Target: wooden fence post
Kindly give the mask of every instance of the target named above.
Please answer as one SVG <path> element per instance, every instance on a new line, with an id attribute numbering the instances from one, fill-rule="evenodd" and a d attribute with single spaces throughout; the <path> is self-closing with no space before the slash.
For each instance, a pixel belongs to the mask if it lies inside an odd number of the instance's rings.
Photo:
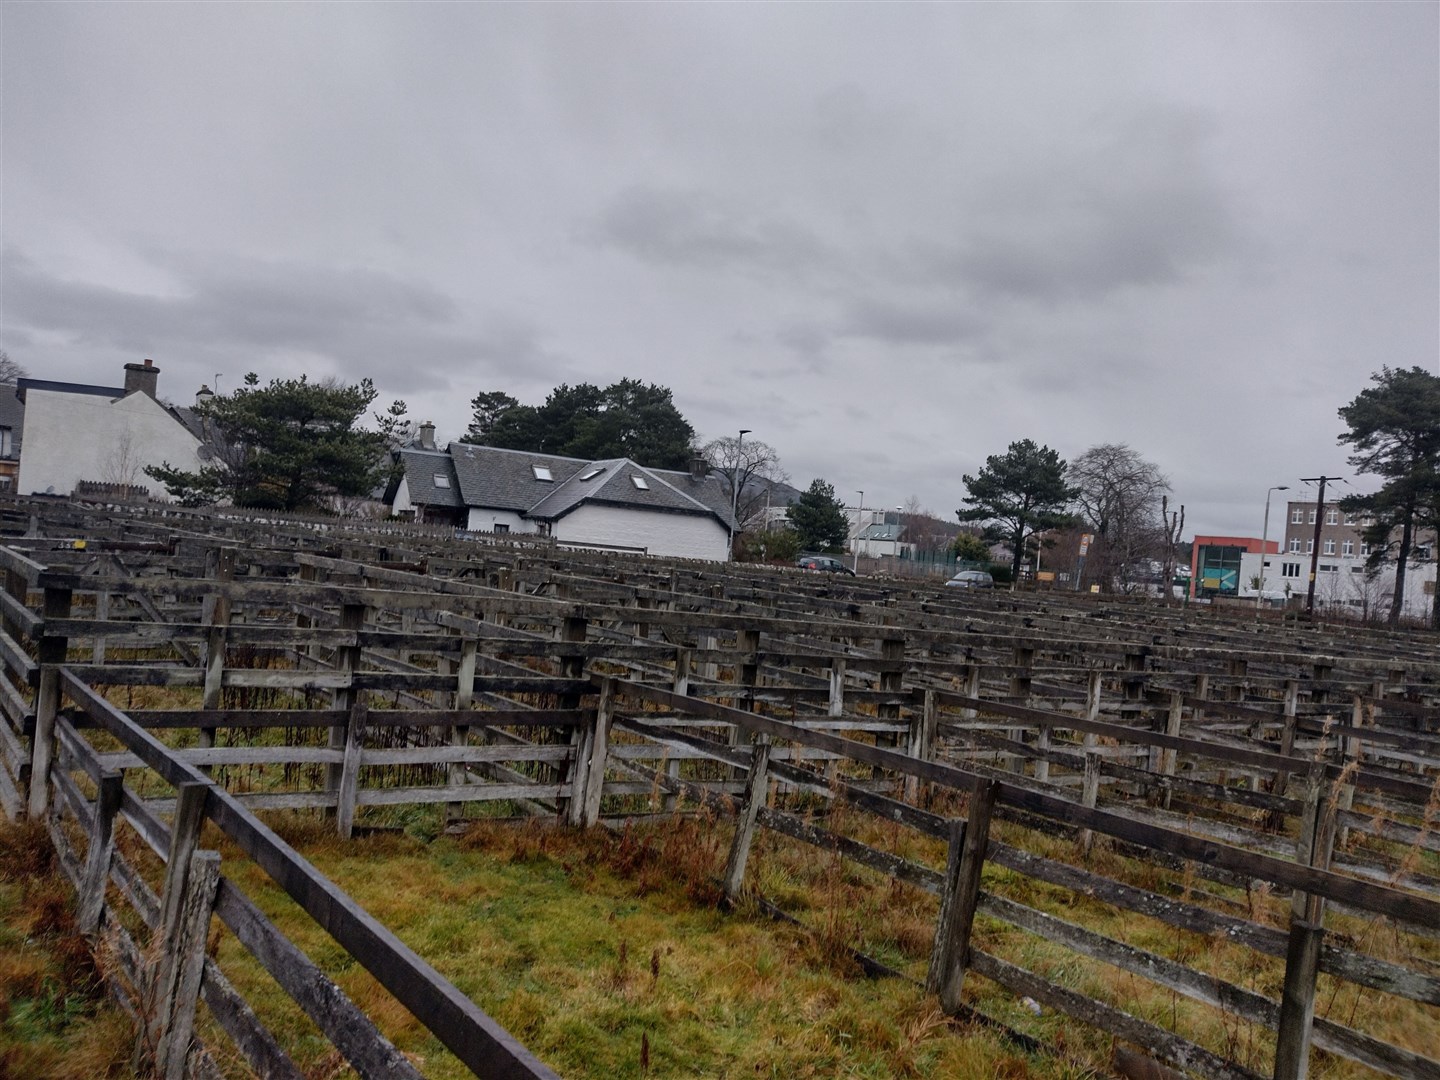
<path id="1" fill-rule="evenodd" d="M 575 791 L 575 785 L 588 757 L 585 753 L 583 745 L 588 734 L 588 727 L 581 725 L 574 728 L 569 736 L 573 754 L 564 765 L 556 769 L 557 778 L 562 785 L 569 783 Z M 572 643 L 584 643 L 588 635 L 588 620 L 584 617 L 569 615 L 563 617 L 559 629 L 559 641 Z M 560 660 L 560 672 L 563 678 L 578 679 L 584 675 L 584 656 L 566 656 Z M 560 820 L 574 820 L 571 816 L 575 811 L 573 799 L 563 795 L 555 801 Z M 562 710 L 580 710 L 581 695 L 574 693 L 559 694 L 557 703 Z"/>
<path id="2" fill-rule="evenodd" d="M 969 956 L 969 944 L 974 916 L 978 906 L 982 869 L 987 850 L 990 822 L 999 789 L 998 782 L 982 777 L 973 787 L 967 821 L 952 821 L 949 852 L 940 912 L 927 978 L 926 991 L 938 994 L 942 1011 L 948 1015 L 956 1015 L 961 1007 L 960 991 Z"/>
<path id="3" fill-rule="evenodd" d="M 357 693 L 353 685 L 353 676 L 360 669 L 362 649 L 358 644 L 354 646 L 344 646 L 339 651 L 337 667 L 350 679 L 345 687 L 336 691 L 333 698 L 333 704 L 336 709 L 349 710 L 357 700 Z M 340 629 L 358 634 L 363 629 L 365 618 L 365 606 L 358 604 L 343 604 L 340 616 Z M 328 743 L 329 749 L 342 751 L 346 749 L 350 725 L 348 721 L 330 728 Z M 327 764 L 325 790 L 338 792 L 344 765 Z"/>
<path id="4" fill-rule="evenodd" d="M 846 666 L 845 659 L 835 658 L 830 662 L 829 676 L 828 715 L 832 717 L 841 717 L 844 712 L 844 689 Z"/>
<path id="5" fill-rule="evenodd" d="M 456 688 L 454 694 L 454 708 L 458 711 L 468 710 L 472 705 L 478 643 L 475 639 L 462 634 L 460 642 L 460 658 L 456 675 Z M 464 784 L 467 776 L 467 766 L 462 762 L 452 762 L 447 769 L 447 780 L 450 786 L 458 788 Z M 450 728 L 450 742 L 452 746 L 464 747 L 470 744 L 470 726 L 458 724 Z M 463 803 L 446 803 L 446 820 L 457 819 L 463 816 Z"/>
<path id="6" fill-rule="evenodd" d="M 1033 674 L 1034 649 L 1026 646 L 1015 646 L 1012 651 L 1012 661 L 1015 666 L 1010 682 L 1010 695 L 1016 705 L 1029 708 Z M 1026 759 L 1024 755 L 1012 752 L 1008 756 L 1008 770 L 1024 775 Z M 1023 744 L 1025 740 L 1026 729 L 1022 727 L 1013 727 L 1006 730 L 1009 740 Z"/>
<path id="7" fill-rule="evenodd" d="M 337 791 L 336 821 L 338 835 L 343 839 L 351 839 L 358 795 L 359 773 L 363 756 L 363 741 L 368 720 L 368 707 L 362 696 L 358 695 L 351 706 L 345 732 L 344 754 Z"/>
<path id="8" fill-rule="evenodd" d="M 1292 896 L 1292 910 L 1281 1004 L 1278 1018 L 1274 1080 L 1306 1080 L 1314 1014 L 1318 961 L 1325 932 L 1323 928 L 1325 902 L 1323 897 L 1296 891 Z M 1334 815 L 1326 789 L 1324 767 L 1318 763 L 1310 771 L 1297 847 L 1297 863 L 1323 869 L 1328 867 L 1335 834 Z"/>
<path id="9" fill-rule="evenodd" d="M 1088 674 L 1087 683 L 1085 719 L 1090 722 L 1096 722 L 1100 713 L 1102 694 L 1102 673 L 1098 670 L 1092 670 Z"/>
<path id="10" fill-rule="evenodd" d="M 220 854 L 214 851 L 196 851 L 190 857 L 183 898 L 174 930 L 165 940 L 167 981 L 164 987 L 158 1010 L 159 1028 L 156 1041 L 156 1075 L 167 1080 L 183 1080 L 193 1074 L 187 1066 L 193 1033 L 196 1007 L 203 977 L 209 928 L 219 877 Z"/>
<path id="11" fill-rule="evenodd" d="M 170 1080 L 183 1080 L 193 1029 L 195 1007 L 202 978 L 210 918 L 219 877 L 219 856 L 217 852 L 197 850 L 209 788 L 207 784 L 183 783 L 178 787 L 155 942 L 160 953 L 150 984 L 145 988 L 146 1016 L 137 1046 L 136 1062 L 142 1072 L 149 1063 L 155 1076 Z"/>
<path id="12" fill-rule="evenodd" d="M 1093 810 L 1097 803 L 1102 761 L 1102 757 L 1096 748 L 1096 737 L 1088 732 L 1084 739 L 1084 769 L 1082 787 L 1082 806 Z M 1081 830 L 1079 836 L 1080 846 L 1083 854 L 1088 856 L 1093 845 L 1093 832 L 1089 828 Z"/>
<path id="13" fill-rule="evenodd" d="M 32 741 L 28 801 L 28 814 L 33 819 L 42 819 L 49 805 L 49 773 L 55 754 L 55 724 L 59 709 L 60 693 L 59 669 L 67 660 L 68 638 L 47 633 L 42 626 L 37 652 L 40 671 L 36 699 L 36 727 Z M 45 619 L 68 618 L 71 612 L 72 591 L 67 588 L 46 587 L 44 591 L 42 614 Z"/>
<path id="14" fill-rule="evenodd" d="M 753 745 L 744 803 L 737 815 L 735 831 L 724 875 L 723 884 L 725 896 L 732 902 L 737 901 L 742 891 L 746 866 L 756 824 L 760 810 L 765 804 L 768 785 L 768 764 L 772 745 L 768 735 L 759 734 Z"/>
<path id="15" fill-rule="evenodd" d="M 965 684 L 963 690 L 965 696 L 978 699 L 981 695 L 981 668 L 979 662 L 973 662 L 965 667 Z M 961 710 L 961 718 L 965 720 L 975 720 L 978 716 L 978 712 L 974 707 Z"/>
<path id="16" fill-rule="evenodd" d="M 123 778 L 120 772 L 108 771 L 100 775 L 84 870 L 80 880 L 77 919 L 78 928 L 83 935 L 94 935 L 99 929 L 113 853 L 113 823 L 122 799 Z"/>
<path id="17" fill-rule="evenodd" d="M 588 727 L 577 755 L 574 792 L 571 804 L 571 823 L 587 828 L 595 826 L 599 821 L 608 753 L 608 743 L 613 717 L 616 680 L 607 677 L 602 682 L 594 719 Z"/>
<path id="18" fill-rule="evenodd" d="M 1184 709 L 1183 696 L 1179 691 L 1171 691 L 1170 700 L 1165 730 L 1165 734 L 1173 738 L 1180 735 Z M 1176 775 L 1178 752 L 1175 748 L 1164 748 L 1161 754 L 1161 773 L 1168 778 Z M 1166 783 L 1162 797 L 1162 805 L 1166 810 L 1170 808 L 1174 788 Z"/>
<path id="19" fill-rule="evenodd" d="M 938 720 L 938 709 L 936 693 L 932 688 L 924 691 L 922 707 L 918 714 L 912 713 L 908 750 L 909 756 L 918 761 L 927 761 L 933 759 Z M 904 781 L 904 800 L 915 804 L 919 796 L 920 777 L 907 774 Z"/>
<path id="20" fill-rule="evenodd" d="M 94 616 L 97 621 L 108 621 L 110 614 L 110 593 L 107 589 L 101 588 L 95 591 L 95 611 Z M 92 663 L 99 665 L 104 665 L 107 647 L 105 635 L 97 633 L 93 638 L 92 645 Z"/>
<path id="21" fill-rule="evenodd" d="M 209 609 L 203 659 L 204 678 L 202 708 L 208 710 L 219 709 L 221 705 L 223 673 L 228 627 L 231 616 L 231 600 L 222 594 L 205 598 Z M 227 547 L 212 549 L 207 555 L 209 577 L 217 581 L 233 581 L 235 573 L 235 549 Z M 201 727 L 197 745 L 203 748 L 214 746 L 216 728 L 212 727 Z"/>

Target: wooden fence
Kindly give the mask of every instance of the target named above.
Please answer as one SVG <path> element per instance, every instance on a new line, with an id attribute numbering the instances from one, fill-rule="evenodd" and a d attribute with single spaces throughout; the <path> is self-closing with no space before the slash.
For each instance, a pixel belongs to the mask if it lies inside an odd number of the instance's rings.
<path id="1" fill-rule="evenodd" d="M 1305 1076 L 1312 1048 L 1396 1077 L 1440 1077 L 1440 968 L 1372 954 L 1334 925 L 1336 917 L 1383 919 L 1408 940 L 1432 942 L 1440 925 L 1440 668 L 1434 640 L 1063 596 L 949 595 L 942 588 L 409 536 L 401 549 L 393 537 L 208 520 L 201 529 L 119 512 L 87 518 L 38 515 L 0 556 L 0 654 L 10 678 L 0 684 L 0 801 L 10 815 L 45 816 L 82 898 L 86 930 L 114 936 L 148 1052 L 168 1069 L 187 1055 L 196 995 L 260 1073 L 284 1057 L 210 960 L 194 957 L 196 930 L 214 914 L 280 982 L 363 1075 L 405 1075 L 396 1053 L 348 1003 L 298 953 L 197 851 L 201 823 L 212 822 L 479 1075 L 550 1075 L 484 1015 L 268 830 L 256 811 L 323 807 L 342 836 L 381 806 L 436 803 L 454 820 L 482 801 L 557 816 L 577 826 L 698 804 L 736 821 L 723 887 L 739 896 L 757 829 L 824 850 L 937 896 L 936 932 L 925 981 L 948 1013 L 968 1013 L 961 991 L 969 974 L 1098 1028 L 1196 1076 L 1253 1077 L 1255 1068 L 976 945 L 976 918 L 1015 928 L 1277 1035 L 1267 1070 L 1278 1079 Z M 990 884 L 998 871 L 1275 960 L 1280 990 L 1272 997 L 1021 902 Z M 1436 1037 L 1406 1046 L 1314 1014 L 1320 975 L 1411 1003 Z M 945 844 L 945 865 L 926 865 L 860 839 L 816 804 L 866 814 Z M 1085 857 L 1097 845 L 1213 884 L 1175 891 L 1103 875 Z M 119 821 L 167 861 L 163 894 L 155 897 L 112 842 Z M 1234 887 L 1291 897 L 1286 930 L 1223 901 Z M 120 710 L 116 694 L 130 687 L 169 687 L 183 707 Z M 149 945 L 128 941 L 101 881 L 150 928 Z M 1025 849 L 1026 835 L 1072 837 L 1073 860 Z M 241 769 L 288 779 L 246 791 Z M 96 751 L 89 733 L 106 732 L 121 749 Z"/>

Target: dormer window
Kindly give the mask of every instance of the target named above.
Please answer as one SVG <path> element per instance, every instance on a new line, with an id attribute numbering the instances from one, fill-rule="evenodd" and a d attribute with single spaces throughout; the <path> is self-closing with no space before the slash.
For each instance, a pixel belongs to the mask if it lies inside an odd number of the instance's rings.
<path id="1" fill-rule="evenodd" d="M 578 478 L 581 481 L 589 481 L 599 476 L 605 471 L 604 467 L 598 467 L 587 471 Z"/>
<path id="2" fill-rule="evenodd" d="M 647 480 L 639 475 L 632 475 L 631 480 L 635 487 L 640 490 L 649 490 L 649 486 Z"/>
<path id="3" fill-rule="evenodd" d="M 553 482 L 553 475 L 548 467 L 541 465 L 532 465 L 532 472 L 536 481 Z"/>
<path id="4" fill-rule="evenodd" d="M 433 483 L 434 487 L 439 488 L 448 489 L 450 486 L 449 476 L 438 473 L 433 475 Z"/>

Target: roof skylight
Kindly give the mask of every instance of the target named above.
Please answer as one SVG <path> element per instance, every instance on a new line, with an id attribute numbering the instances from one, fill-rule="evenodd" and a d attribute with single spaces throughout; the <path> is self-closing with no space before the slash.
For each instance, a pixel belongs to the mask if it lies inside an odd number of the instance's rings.
<path id="1" fill-rule="evenodd" d="M 640 490 L 649 490 L 648 481 L 643 477 L 639 475 L 631 475 L 630 479 L 636 488 Z"/>
<path id="2" fill-rule="evenodd" d="M 433 483 L 436 488 L 450 488 L 450 483 L 448 475 L 441 473 L 437 473 L 433 475 Z"/>
<path id="3" fill-rule="evenodd" d="M 550 469 L 546 466 L 538 465 L 532 465 L 532 471 L 536 480 L 542 481 L 553 482 L 553 476 Z"/>
<path id="4" fill-rule="evenodd" d="M 588 481 L 600 475 L 605 471 L 605 467 L 596 467 L 585 472 L 584 474 L 580 475 L 578 479 L 582 481 Z"/>

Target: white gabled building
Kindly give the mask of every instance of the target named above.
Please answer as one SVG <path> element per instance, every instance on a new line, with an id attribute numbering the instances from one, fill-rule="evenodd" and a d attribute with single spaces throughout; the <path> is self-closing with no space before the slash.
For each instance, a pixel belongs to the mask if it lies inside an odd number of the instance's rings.
<path id="1" fill-rule="evenodd" d="M 392 513 L 428 521 L 450 521 L 472 532 L 545 535 L 566 546 L 622 550 L 654 555 L 720 561 L 728 559 L 731 520 L 729 498 L 721 481 L 701 468 L 686 472 L 646 468 L 626 458 L 593 461 L 452 442 L 444 452 L 415 446 L 399 452 L 402 473 L 389 490 Z"/>
<path id="2" fill-rule="evenodd" d="M 155 498 L 168 499 L 163 486 L 147 478 L 144 467 L 166 463 L 181 469 L 196 471 L 203 465 L 198 427 L 192 413 L 160 402 L 156 395 L 159 370 L 148 358 L 142 364 L 126 363 L 124 387 L 108 387 L 25 378 L 18 380 L 16 393 L 24 403 L 23 447 L 15 490 L 20 494 L 71 495 L 81 483 L 148 487 Z"/>

